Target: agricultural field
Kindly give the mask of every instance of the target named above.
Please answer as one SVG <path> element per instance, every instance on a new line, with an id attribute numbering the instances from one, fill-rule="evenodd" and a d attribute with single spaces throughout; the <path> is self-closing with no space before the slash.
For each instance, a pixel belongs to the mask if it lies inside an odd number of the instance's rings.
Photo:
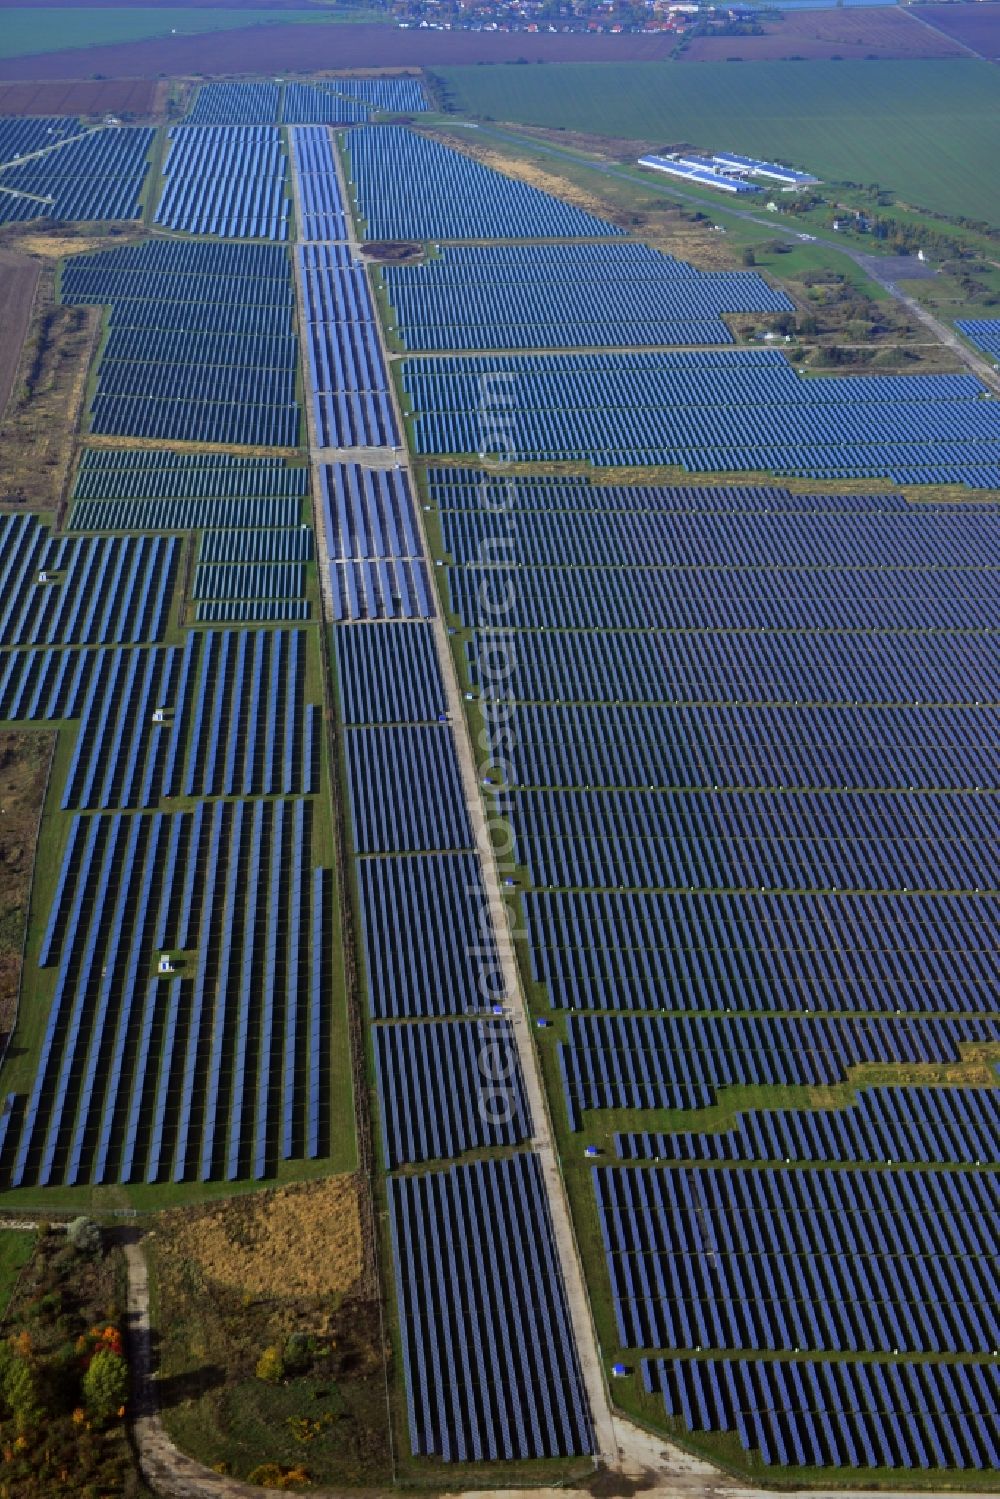
<path id="1" fill-rule="evenodd" d="M 306 76 L 320 73 L 494 63 L 545 62 L 647 62 L 668 60 L 677 42 L 669 34 L 491 33 L 462 30 L 404 29 L 376 23 L 362 11 L 310 10 L 303 25 L 288 23 L 288 14 L 265 25 L 252 23 L 262 12 L 245 13 L 240 29 L 216 33 L 208 28 L 196 36 L 172 35 L 149 40 L 45 51 L 38 55 L 0 58 L 0 79 L 90 79 L 96 71 L 115 78 L 181 78 L 195 76 L 273 76 L 275 70 Z M 235 17 L 244 13 L 232 9 L 226 14 Z M 113 18 L 114 9 L 99 13 Z"/>
<path id="2" fill-rule="evenodd" d="M 681 140 L 705 148 L 736 150 L 802 167 L 829 182 L 878 183 L 914 206 L 1000 225 L 995 196 L 983 191 L 1000 150 L 1000 82 L 990 65 L 970 59 L 866 62 L 759 63 L 751 67 L 706 63 L 694 69 L 604 66 L 598 74 L 572 67 L 441 69 L 438 74 L 449 93 L 449 108 L 458 114 L 625 139 L 658 149 Z"/>
<path id="3" fill-rule="evenodd" d="M 101 117 L 109 113 L 126 118 L 151 116 L 157 110 L 164 91 L 163 87 L 150 80 L 90 80 L 71 82 L 37 82 L 0 84 L 0 115 L 28 116 L 37 115 L 62 115 Z"/>
<path id="4" fill-rule="evenodd" d="M 891 5 L 875 8 L 845 7 L 831 10 L 791 9 L 761 23 L 760 34 L 742 35 L 707 34 L 691 38 L 679 55 L 686 62 L 759 62 L 780 60 L 948 58 L 967 55 L 957 41 L 920 23 L 910 11 Z"/>
<path id="5" fill-rule="evenodd" d="M 995 61 L 1000 55 L 1000 14 L 995 6 L 975 3 L 958 3 L 946 5 L 920 5 L 917 13 L 919 18 L 984 58 Z"/>
<path id="6" fill-rule="evenodd" d="M 187 37 L 248 27 L 248 17 L 241 10 L 186 7 L 176 8 L 136 8 L 114 7 L 97 9 L 74 6 L 66 8 L 5 7 L 3 28 L 0 37 L 0 59 L 14 59 L 52 51 L 52 36 L 58 36 L 60 50 L 99 48 L 176 34 Z M 323 17 L 315 11 L 255 10 L 249 24 L 255 26 L 280 21 L 284 24 L 321 21 Z"/>

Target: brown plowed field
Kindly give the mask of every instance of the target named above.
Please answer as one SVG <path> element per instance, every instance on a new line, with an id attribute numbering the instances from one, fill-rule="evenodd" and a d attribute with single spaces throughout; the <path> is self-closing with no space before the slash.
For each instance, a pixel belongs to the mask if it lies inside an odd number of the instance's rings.
<path id="1" fill-rule="evenodd" d="M 102 115 L 108 113 L 119 115 L 128 113 L 145 116 L 154 113 L 157 101 L 158 85 L 151 79 L 42 81 L 0 84 L 0 115 Z"/>
<path id="2" fill-rule="evenodd" d="M 389 26 L 356 24 L 278 25 L 185 37 L 170 37 L 0 60 L 0 79 L 90 78 L 97 72 L 112 78 L 182 77 L 194 74 L 272 76 L 276 71 L 307 74 L 329 69 L 472 64 L 480 62 L 542 62 L 655 61 L 668 57 L 675 40 L 667 35 L 614 35 L 445 32 L 402 30 Z"/>
<path id="3" fill-rule="evenodd" d="M 0 416 L 4 412 L 14 381 L 24 340 L 28 329 L 34 294 L 41 268 L 37 261 L 0 248 Z"/>
<path id="4" fill-rule="evenodd" d="M 1000 62 L 1000 3 L 956 3 L 944 5 L 921 5 L 917 13 L 921 18 L 987 59 Z"/>
<path id="5" fill-rule="evenodd" d="M 764 23 L 764 34 L 751 36 L 713 35 L 694 38 L 680 56 L 686 62 L 717 62 L 735 59 L 750 61 L 805 59 L 910 59 L 965 56 L 961 47 L 948 37 L 914 20 L 906 11 L 900 9 L 848 7 L 826 11 L 785 12 L 781 19 Z M 994 7 L 1000 15 L 1000 3 Z"/>

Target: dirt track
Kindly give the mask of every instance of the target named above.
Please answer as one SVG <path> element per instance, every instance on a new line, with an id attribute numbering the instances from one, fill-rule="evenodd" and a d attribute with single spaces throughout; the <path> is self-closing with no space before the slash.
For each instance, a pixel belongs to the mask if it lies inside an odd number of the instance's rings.
<path id="1" fill-rule="evenodd" d="M 28 328 L 34 295 L 40 272 L 39 262 L 0 248 L 0 416 L 2 416 L 15 379 L 21 351 Z"/>

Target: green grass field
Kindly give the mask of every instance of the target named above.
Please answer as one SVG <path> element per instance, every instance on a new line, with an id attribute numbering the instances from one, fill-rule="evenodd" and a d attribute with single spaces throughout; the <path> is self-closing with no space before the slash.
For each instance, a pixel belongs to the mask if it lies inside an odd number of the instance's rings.
<path id="1" fill-rule="evenodd" d="M 137 41 L 175 34 L 187 36 L 279 22 L 284 24 L 303 23 L 327 24 L 344 18 L 337 15 L 312 11 L 285 11 L 222 9 L 155 9 L 149 8 L 97 9 L 83 8 L 61 9 L 18 8 L 4 9 L 0 38 L 0 59 L 43 53 L 50 51 Z"/>
<path id="2" fill-rule="evenodd" d="M 963 61 L 913 61 L 708 64 L 614 64 L 462 67 L 438 70 L 452 108 L 460 114 L 637 140 L 661 146 L 679 142 L 780 157 L 830 180 L 882 184 L 908 203 L 945 214 L 978 218 L 1000 225 L 1000 196 L 990 189 L 1000 157 L 1000 73 L 987 62 Z"/>
<path id="3" fill-rule="evenodd" d="M 0 1234 L 0 1321 L 5 1316 L 12 1294 L 22 1269 L 30 1257 L 35 1241 L 35 1233 L 29 1230 L 2 1230 Z"/>

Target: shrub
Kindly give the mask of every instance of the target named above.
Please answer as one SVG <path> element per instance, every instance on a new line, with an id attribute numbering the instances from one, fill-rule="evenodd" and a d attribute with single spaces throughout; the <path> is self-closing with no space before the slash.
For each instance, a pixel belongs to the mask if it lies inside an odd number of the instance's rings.
<path id="1" fill-rule="evenodd" d="M 67 1238 L 72 1247 L 81 1253 L 98 1254 L 101 1248 L 101 1231 L 99 1225 L 91 1219 L 81 1216 L 74 1219 L 67 1225 L 66 1232 Z"/>
<path id="2" fill-rule="evenodd" d="M 248 1482 L 269 1490 L 286 1490 L 311 1484 L 308 1472 L 301 1467 L 289 1468 L 276 1463 L 264 1463 L 252 1470 L 248 1476 Z"/>
<path id="3" fill-rule="evenodd" d="M 271 1346 L 264 1349 L 257 1363 L 255 1372 L 258 1379 L 273 1383 L 277 1383 L 283 1378 L 285 1370 L 282 1352 L 277 1346 Z"/>
<path id="4" fill-rule="evenodd" d="M 293 1376 L 304 1373 L 313 1363 L 314 1347 L 311 1339 L 304 1333 L 293 1333 L 288 1338 L 284 1348 L 283 1359 L 284 1372 Z"/>

